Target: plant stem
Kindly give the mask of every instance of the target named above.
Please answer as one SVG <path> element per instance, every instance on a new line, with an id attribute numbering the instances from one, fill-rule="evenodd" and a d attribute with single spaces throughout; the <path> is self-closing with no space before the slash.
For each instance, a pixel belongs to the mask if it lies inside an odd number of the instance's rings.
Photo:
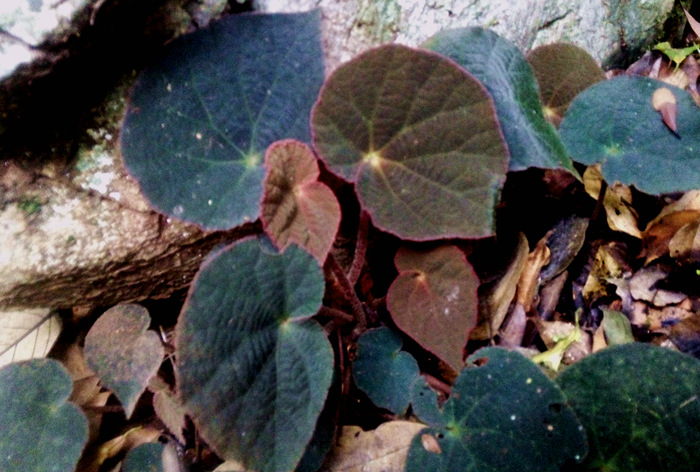
<path id="1" fill-rule="evenodd" d="M 366 317 L 363 306 L 356 293 L 352 284 L 351 284 L 342 268 L 337 261 L 333 254 L 329 254 L 326 263 L 336 278 L 346 298 L 350 304 L 357 323 L 357 328 L 360 332 L 364 331 L 367 325 Z"/>
<path id="2" fill-rule="evenodd" d="M 326 316 L 332 318 L 337 321 L 344 322 L 351 322 L 355 320 L 354 316 L 343 311 L 338 309 L 325 306 L 322 306 L 317 314 L 319 315 Z"/>
<path id="3" fill-rule="evenodd" d="M 444 382 L 431 375 L 426 373 L 421 373 L 431 387 L 448 396 L 451 394 L 451 386 Z"/>
<path id="4" fill-rule="evenodd" d="M 367 212 L 361 209 L 360 213 L 353 261 L 347 277 L 352 286 L 356 284 L 360 276 L 365 260 L 367 245 L 367 241 L 369 226 L 369 216 Z"/>

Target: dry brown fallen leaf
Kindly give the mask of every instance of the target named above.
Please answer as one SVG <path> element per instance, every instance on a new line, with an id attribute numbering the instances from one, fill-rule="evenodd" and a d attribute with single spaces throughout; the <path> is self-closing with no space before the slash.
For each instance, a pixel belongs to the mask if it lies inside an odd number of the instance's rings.
<path id="1" fill-rule="evenodd" d="M 643 233 L 643 249 L 641 256 L 646 258 L 646 265 L 664 255 L 669 253 L 669 243 L 676 233 L 684 226 L 695 221 L 700 218 L 700 190 L 694 190 L 686 193 L 678 200 L 664 207 L 659 214 L 653 220 L 649 222 Z"/>
<path id="2" fill-rule="evenodd" d="M 321 470 L 323 472 L 400 472 L 404 470 L 407 454 L 414 436 L 427 426 L 423 424 L 405 421 L 392 421 L 381 424 L 376 430 L 364 431 L 356 426 L 344 426 L 337 445 L 333 449 Z"/>
<path id="3" fill-rule="evenodd" d="M 521 232 L 518 236 L 518 244 L 512 256 L 505 274 L 493 285 L 484 289 L 480 288 L 480 299 L 485 301 L 480 304 L 480 314 L 483 321 L 471 334 L 470 339 L 484 340 L 492 338 L 499 330 L 508 312 L 516 292 L 518 281 L 525 267 L 529 251 L 528 240 Z"/>
<path id="4" fill-rule="evenodd" d="M 548 236 L 547 235 L 539 241 L 527 257 L 527 262 L 518 282 L 516 302 L 524 308 L 525 312 L 529 312 L 537 294 L 539 287 L 539 278 L 542 268 L 548 264 L 550 260 L 550 250 L 546 243 Z"/>
<path id="5" fill-rule="evenodd" d="M 636 301 L 632 303 L 631 308 L 627 314 L 632 325 L 642 327 L 652 331 L 656 331 L 663 330 L 665 325 L 685 319 L 694 315 L 695 313 L 692 306 L 692 302 L 689 298 L 677 305 L 671 305 L 661 308 L 655 307 L 646 302 Z"/>
<path id="6" fill-rule="evenodd" d="M 591 304 L 600 298 L 608 294 L 608 286 L 615 280 L 620 279 L 631 270 L 626 260 L 627 258 L 624 248 L 617 242 L 611 242 L 603 244 L 598 248 L 594 257 L 592 266 L 584 285 L 582 289 L 582 295 L 586 304 Z"/>
<path id="7" fill-rule="evenodd" d="M 648 266 L 642 268 L 635 273 L 630 280 L 630 293 L 635 300 L 648 302 L 657 307 L 663 307 L 674 304 L 678 304 L 687 298 L 687 295 L 658 288 L 657 284 L 669 275 L 667 270 L 657 266 Z"/>
<path id="8" fill-rule="evenodd" d="M 616 182 L 614 185 L 606 187 L 603 203 L 609 227 L 614 231 L 623 232 L 637 238 L 642 238 L 642 234 L 638 227 L 638 216 L 632 207 L 632 195 L 629 187 Z M 600 163 L 588 167 L 583 175 L 583 180 L 585 189 L 588 194 L 595 199 L 598 199 L 602 187 L 603 179 Z"/>
<path id="9" fill-rule="evenodd" d="M 665 87 L 656 89 L 652 97 L 652 104 L 655 110 L 659 112 L 665 125 L 673 132 L 677 134 L 677 125 L 676 121 L 677 109 L 677 104 L 675 96 L 671 90 Z"/>
<path id="10" fill-rule="evenodd" d="M 692 17 L 688 11 L 684 8 L 683 9 L 688 23 L 695 34 L 699 37 L 700 37 L 700 23 Z"/>
<path id="11" fill-rule="evenodd" d="M 684 263 L 700 261 L 700 217 L 691 222 L 684 225 L 676 232 L 668 243 L 669 252 L 670 256 L 676 259 L 682 259 Z"/>
<path id="12" fill-rule="evenodd" d="M 48 309 L 41 308 L 26 310 L 0 311 L 0 368 L 10 363 L 35 358 L 45 357 L 57 339 L 60 333 L 62 324 L 60 316 Z"/>
<path id="13" fill-rule="evenodd" d="M 700 75 L 700 66 L 695 58 L 691 55 L 686 58 L 681 67 L 688 78 L 688 84 L 687 89 L 693 99 L 698 106 L 700 106 L 700 94 L 698 93 L 697 82 Z"/>
<path id="14" fill-rule="evenodd" d="M 128 430 L 123 434 L 101 444 L 94 448 L 86 450 L 80 460 L 76 469 L 82 472 L 98 472 L 104 462 L 119 455 L 127 452 L 143 444 L 157 442 L 162 431 L 154 428 L 137 426 Z"/>
<path id="15" fill-rule="evenodd" d="M 541 239 L 527 257 L 526 263 L 518 281 L 515 302 L 511 308 L 509 317 L 506 324 L 501 328 L 499 345 L 510 348 L 521 346 L 526 329 L 527 317 L 534 303 L 540 287 L 540 275 L 542 268 L 550 262 L 550 250 L 546 243 L 551 231 Z"/>

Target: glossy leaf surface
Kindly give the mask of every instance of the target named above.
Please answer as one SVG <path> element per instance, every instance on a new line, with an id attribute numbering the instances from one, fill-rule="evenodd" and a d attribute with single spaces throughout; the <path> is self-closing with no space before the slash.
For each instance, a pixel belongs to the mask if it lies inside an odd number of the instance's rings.
<path id="1" fill-rule="evenodd" d="M 411 354 L 400 350 L 403 343 L 400 336 L 387 327 L 382 327 L 367 331 L 360 336 L 357 343 L 357 356 L 353 364 L 353 376 L 357 387 L 365 393 L 375 405 L 388 410 L 396 414 L 404 413 L 408 407 L 411 399 L 411 388 L 419 375 L 418 364 Z"/>
<path id="2" fill-rule="evenodd" d="M 562 392 L 534 363 L 517 353 L 498 348 L 487 348 L 478 351 L 468 359 L 468 365 L 456 380 L 450 397 L 443 407 L 443 425 L 424 429 L 414 437 L 407 460 L 406 472 L 461 471 L 470 472 L 483 471 L 504 472 L 552 472 L 561 470 L 564 463 L 578 461 L 584 457 L 587 449 L 585 434 L 572 409 L 566 405 Z M 481 365 L 471 364 L 479 360 Z"/>
<path id="3" fill-rule="evenodd" d="M 312 112 L 313 143 L 320 156 L 336 174 L 355 184 L 360 204 L 370 213 L 374 225 L 405 239 L 422 240 L 450 237 L 476 238 L 492 235 L 494 207 L 505 178 L 508 156 L 492 103 L 485 89 L 472 77 L 450 61 L 434 53 L 394 44 L 373 49 L 340 66 L 328 79 Z"/>
<path id="4" fill-rule="evenodd" d="M 170 43 L 163 57 L 142 73 L 134 87 L 121 134 L 121 147 L 127 167 L 140 183 L 143 192 L 155 208 L 168 215 L 199 224 L 206 229 L 226 229 L 258 218 L 264 173 L 263 156 L 266 148 L 274 141 L 291 137 L 305 142 L 310 139 L 308 116 L 324 78 L 323 55 L 320 43 L 319 12 L 297 14 L 241 15 L 228 16 L 204 29 L 178 38 Z"/>
<path id="5" fill-rule="evenodd" d="M 311 438 L 331 384 L 334 360 L 332 349 L 318 322 L 310 319 L 320 308 L 324 291 L 323 273 L 317 261 L 309 254 L 296 246 L 291 246 L 282 254 L 266 253 L 255 239 L 247 239 L 216 253 L 207 260 L 196 277 L 179 321 L 176 342 L 178 357 L 177 373 L 181 397 L 187 410 L 206 439 L 223 458 L 243 462 L 247 468 L 264 472 L 294 470 Z"/>
<path id="6" fill-rule="evenodd" d="M 48 359 L 38 359 L 11 364 L 0 369 L 0 437 L 0 469 L 4 472 L 73 472 L 87 438 L 87 420 L 76 406 L 66 402 L 71 392 L 72 383 L 69 375 L 57 361 Z"/>
<path id="7" fill-rule="evenodd" d="M 154 331 L 148 330 L 151 320 L 147 310 L 143 306 L 132 304 L 125 304 L 116 306 L 106 311 L 92 326 L 85 339 L 85 358 L 87 363 L 100 379 L 103 385 L 114 393 L 123 405 L 127 418 L 131 416 L 139 398 L 146 388 L 149 380 L 155 375 L 164 357 L 164 350 L 159 335 Z"/>
<path id="8" fill-rule="evenodd" d="M 329 252 L 338 229 L 341 217 L 340 205 L 331 189 L 323 183 L 318 181 L 319 171 L 318 164 L 313 153 L 305 144 L 290 139 L 272 144 L 266 154 L 265 160 L 267 171 L 264 183 L 264 191 L 261 217 L 265 230 L 281 251 L 293 242 L 308 251 L 322 264 Z"/>
<path id="9" fill-rule="evenodd" d="M 578 96 L 571 105 L 560 127 L 561 136 L 574 160 L 587 164 L 601 163 L 603 175 L 610 185 L 617 181 L 627 185 L 635 185 L 638 189 L 651 194 L 658 194 L 695 189 L 700 182 L 700 109 L 685 91 L 646 77 L 619 76 L 590 87 Z M 663 87 L 670 89 L 677 100 L 677 133 L 672 132 L 664 123 L 660 113 L 653 108 L 652 99 L 654 92 Z"/>
<path id="10" fill-rule="evenodd" d="M 585 465 L 595 470 L 620 471 L 695 471 L 700 463 L 700 452 L 697 446 L 700 438 L 700 361 L 684 354 L 642 343 L 630 343 L 611 347 L 589 356 L 563 371 L 556 379 L 589 435 L 591 449 Z"/>
<path id="11" fill-rule="evenodd" d="M 477 291 L 479 280 L 462 252 L 456 246 L 444 246 L 428 251 L 418 251 L 402 248 L 395 255 L 395 264 L 399 274 L 390 287 L 387 296 L 387 307 L 396 325 L 420 344 L 446 362 L 457 371 L 461 370 L 463 350 L 468 338 L 469 332 L 475 327 L 478 308 Z"/>
<path id="12" fill-rule="evenodd" d="M 531 67 L 522 53 L 515 45 L 491 31 L 478 27 L 471 27 L 443 31 L 434 36 L 425 43 L 426 47 L 452 59 L 483 83 L 493 99 L 501 126 L 511 155 L 510 171 L 520 171 L 531 167 L 548 168 L 563 168 L 576 173 L 563 145 L 552 125 L 547 122 L 544 116 L 539 96 L 537 83 Z"/>

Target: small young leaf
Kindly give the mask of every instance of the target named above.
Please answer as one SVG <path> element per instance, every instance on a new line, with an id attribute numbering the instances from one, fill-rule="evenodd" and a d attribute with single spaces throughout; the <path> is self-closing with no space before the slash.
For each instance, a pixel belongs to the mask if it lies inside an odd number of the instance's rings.
<path id="1" fill-rule="evenodd" d="M 209 27 L 176 39 L 169 46 L 164 56 L 142 73 L 134 87 L 121 134 L 121 147 L 127 167 L 139 182 L 145 195 L 156 209 L 168 215 L 198 224 L 207 229 L 224 229 L 257 219 L 263 188 L 263 153 L 270 144 L 280 139 L 293 138 L 306 142 L 310 139 L 308 116 L 324 78 L 323 57 L 320 41 L 319 11 L 298 14 L 234 15 L 213 23 Z"/>
<path id="2" fill-rule="evenodd" d="M 689 472 L 698 470 L 700 451 L 697 446 L 700 442 L 700 361 L 689 356 L 647 344 L 632 343 L 610 347 L 598 352 L 567 368 L 556 379 L 589 435 L 590 451 L 585 464 L 585 470 L 616 470 Z"/>
<path id="3" fill-rule="evenodd" d="M 0 312 L 0 367 L 11 363 L 45 356 L 53 346 L 61 331 L 61 317 L 47 309 L 35 309 L 33 310 L 9 311 Z"/>
<path id="4" fill-rule="evenodd" d="M 57 361 L 48 359 L 38 359 L 11 364 L 0 369 L 0 450 L 0 469 L 4 472 L 72 472 L 75 468 L 87 438 L 87 421 L 78 408 L 66 401 L 70 394 L 72 382 L 67 372 Z"/>
<path id="5" fill-rule="evenodd" d="M 456 62 L 484 84 L 493 99 L 501 126 L 510 152 L 511 158 L 509 170 L 518 171 L 532 167 L 547 168 L 562 168 L 577 174 L 554 128 L 545 120 L 539 98 L 537 83 L 531 67 L 520 50 L 513 44 L 489 30 L 478 27 L 471 27 L 443 31 L 434 36 L 425 43 L 426 47 L 448 57 Z"/>
<path id="6" fill-rule="evenodd" d="M 317 180 L 319 173 L 318 164 L 312 152 L 305 144 L 292 140 L 276 142 L 267 149 L 265 160 L 267 171 L 264 183 L 261 218 L 265 231 L 282 251 L 291 243 L 295 243 L 308 251 L 322 264 L 330 250 L 340 223 L 341 215 L 340 205 L 331 189 Z"/>
<path id="7" fill-rule="evenodd" d="M 468 358 L 468 365 L 456 380 L 450 397 L 442 409 L 443 421 L 441 425 L 424 429 L 414 437 L 407 460 L 406 472 L 450 472 L 454 471 L 487 472 L 558 472 L 566 462 L 580 462 L 586 454 L 587 448 L 585 433 L 572 410 L 565 402 L 564 396 L 555 383 L 548 379 L 537 366 L 520 354 L 499 348 L 485 348 Z M 432 436 L 433 440 L 424 436 Z"/>
<path id="8" fill-rule="evenodd" d="M 368 211 L 377 227 L 406 239 L 425 240 L 452 237 L 475 238 L 493 234 L 494 207 L 505 179 L 508 154 L 490 97 L 479 82 L 452 62 L 434 53 L 392 44 L 373 49 L 340 66 L 327 81 L 312 112 L 313 144 L 332 171 L 355 184 L 360 204 Z"/>
<path id="9" fill-rule="evenodd" d="M 263 472 L 292 471 L 301 458 L 312 436 L 332 382 L 334 357 L 332 349 L 320 325 L 311 318 L 321 306 L 325 286 L 322 269 L 312 255 L 293 245 L 280 255 L 264 252 L 256 239 L 248 239 L 225 248 L 211 256 L 201 268 L 192 285 L 178 325 L 176 344 L 178 355 L 176 373 L 183 403 L 202 435 L 222 458 L 242 462 L 247 468 Z"/>
<path id="10" fill-rule="evenodd" d="M 676 70 L 684 60 L 691 54 L 695 52 L 699 49 L 697 45 L 695 45 L 683 48 L 673 48 L 669 42 L 663 42 L 656 45 L 654 49 L 660 51 L 668 57 L 672 62 L 676 64 Z"/>
<path id="11" fill-rule="evenodd" d="M 425 348 L 435 354 L 458 372 L 462 366 L 463 350 L 470 332 L 475 327 L 478 308 L 477 291 L 479 280 L 462 252 L 456 246 L 444 246 L 428 251 L 417 251 L 401 248 L 395 256 L 395 262 L 399 275 L 390 286 L 387 296 L 387 307 L 396 325 Z"/>
<path id="12" fill-rule="evenodd" d="M 375 405 L 388 410 L 396 414 L 403 414 L 408 407 L 411 399 L 411 387 L 419 376 L 419 370 L 417 362 L 409 353 L 401 351 L 402 343 L 400 336 L 387 327 L 383 327 L 367 331 L 360 336 L 357 343 L 357 357 L 353 363 L 353 377 L 358 388 L 366 394 Z"/>
<path id="13" fill-rule="evenodd" d="M 127 418 L 131 416 L 139 398 L 146 388 L 149 380 L 156 374 L 164 356 L 164 349 L 157 332 L 147 330 L 151 320 L 147 310 L 140 305 L 125 304 L 116 306 L 106 311 L 94 324 L 85 338 L 85 358 L 89 366 L 99 377 L 103 385 L 114 393 L 123 405 Z"/>
<path id="14" fill-rule="evenodd" d="M 537 47 L 528 53 L 527 60 L 532 67 L 539 86 L 539 94 L 543 107 L 545 117 L 556 126 L 559 125 L 570 104 L 577 95 L 592 85 L 605 79 L 605 74 L 592 56 L 584 49 L 572 44 L 562 43 L 556 43 Z"/>
<path id="15" fill-rule="evenodd" d="M 700 111 L 689 95 L 685 91 L 645 77 L 619 76 L 594 85 L 580 94 L 571 105 L 560 127 L 561 136 L 568 150 L 574 159 L 585 164 L 601 163 L 603 175 L 608 182 L 618 181 L 627 185 L 635 185 L 639 190 L 649 193 L 658 194 L 695 189 L 700 181 Z M 652 95 L 659 87 L 665 87 L 673 93 L 677 102 L 677 135 L 665 125 L 652 105 Z"/>
<path id="16" fill-rule="evenodd" d="M 635 341 L 632 331 L 630 322 L 627 316 L 618 311 L 612 310 L 607 310 L 603 309 L 604 318 L 603 316 L 602 326 L 609 346 L 630 343 Z"/>

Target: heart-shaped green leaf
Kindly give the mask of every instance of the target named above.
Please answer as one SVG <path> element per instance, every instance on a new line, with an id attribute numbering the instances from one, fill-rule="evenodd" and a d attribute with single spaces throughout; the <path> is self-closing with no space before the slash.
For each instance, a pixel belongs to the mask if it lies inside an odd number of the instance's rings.
<path id="1" fill-rule="evenodd" d="M 646 344 L 633 343 L 614 346 L 598 352 L 567 368 L 555 379 L 588 432 L 591 450 L 586 461 L 586 470 L 627 471 L 645 472 L 660 471 L 688 472 L 697 471 L 700 461 L 700 361 L 684 354 Z"/>
<path id="2" fill-rule="evenodd" d="M 4 472 L 73 472 L 87 438 L 87 420 L 76 406 L 66 402 L 71 392 L 72 383 L 69 375 L 57 361 L 48 359 L 38 359 L 10 364 L 0 369 L 0 462 L 0 469 Z"/>
<path id="3" fill-rule="evenodd" d="M 286 140 L 275 143 L 268 148 L 265 159 L 267 170 L 264 185 L 261 219 L 266 232 L 282 251 L 291 243 L 295 243 L 308 251 L 322 264 L 329 252 L 338 229 L 341 217 L 340 205 L 331 189 L 321 182 L 317 181 L 319 170 L 317 161 L 311 150 L 305 144 L 292 140 Z"/>
<path id="4" fill-rule="evenodd" d="M 493 98 L 501 126 L 511 155 L 510 171 L 519 171 L 530 167 L 549 168 L 562 168 L 577 174 L 556 131 L 544 118 L 536 80 L 531 67 L 522 53 L 515 45 L 489 30 L 478 27 L 470 27 L 443 31 L 434 36 L 426 42 L 425 46 L 452 59 L 483 83 Z"/>
<path id="5" fill-rule="evenodd" d="M 264 252 L 256 240 L 248 239 L 220 251 L 207 260 L 194 280 L 178 326 L 176 341 L 178 356 L 177 375 L 181 398 L 201 433 L 223 458 L 243 462 L 248 468 L 263 472 L 292 470 L 299 461 L 312 436 L 332 380 L 334 357 L 332 349 L 319 324 L 311 318 L 321 306 L 324 290 L 324 279 L 320 265 L 311 255 L 294 245 L 281 254 Z"/>
<path id="6" fill-rule="evenodd" d="M 527 58 L 532 67 L 539 86 L 540 99 L 543 105 L 545 117 L 556 126 L 559 125 L 570 104 L 577 95 L 592 85 L 605 79 L 605 74 L 591 55 L 584 49 L 572 44 L 564 43 L 556 43 L 537 47 L 528 53 Z"/>
<path id="7" fill-rule="evenodd" d="M 85 339 L 85 358 L 87 363 L 100 379 L 103 385 L 114 393 L 123 405 L 127 418 L 131 416 L 139 398 L 147 386 L 148 382 L 156 373 L 164 356 L 164 348 L 157 333 L 148 329 L 151 320 L 147 310 L 143 306 L 132 304 L 125 304 L 116 306 L 106 311 L 92 326 Z"/>
<path id="8" fill-rule="evenodd" d="M 687 92 L 647 77 L 619 76 L 594 85 L 583 92 L 573 101 L 560 127 L 561 136 L 569 152 L 574 160 L 587 164 L 601 163 L 604 178 L 611 183 L 617 181 L 627 185 L 634 185 L 640 190 L 653 194 L 659 194 L 696 189 L 700 183 L 700 110 Z M 675 134 L 664 124 L 661 113 L 655 110 L 652 104 L 652 96 L 658 88 L 668 88 L 676 99 L 677 115 L 677 129 Z"/>
<path id="9" fill-rule="evenodd" d="M 276 140 L 291 138 L 308 141 L 310 137 L 308 119 L 310 111 L 324 78 L 323 56 L 320 43 L 319 12 L 296 14 L 244 15 L 230 16 L 212 24 L 207 28 L 174 40 L 169 46 L 164 57 L 144 71 L 134 87 L 121 134 L 121 146 L 127 167 L 139 182 L 145 195 L 160 212 L 213 229 L 229 228 L 257 218 L 263 189 L 263 155 L 267 147 Z"/>
<path id="10" fill-rule="evenodd" d="M 313 144 L 333 172 L 354 183 L 361 206 L 369 212 L 376 226 L 406 239 L 425 240 L 449 237 L 475 238 L 492 235 L 494 207 L 505 178 L 508 156 L 491 99 L 480 83 L 452 62 L 434 53 L 393 44 L 371 50 L 340 66 L 327 81 L 312 112 Z"/>
<path id="11" fill-rule="evenodd" d="M 413 440 L 407 460 L 406 472 L 492 472 L 559 472 L 564 464 L 582 460 L 587 451 L 586 436 L 571 407 L 566 405 L 564 396 L 555 383 L 548 379 L 536 365 L 520 354 L 497 348 L 487 348 L 479 351 L 468 359 L 474 365 L 468 365 L 456 380 L 450 397 L 443 407 L 443 425 L 424 429 Z"/>
<path id="12" fill-rule="evenodd" d="M 402 341 L 400 336 L 387 327 L 383 327 L 367 331 L 360 336 L 357 343 L 357 356 L 353 364 L 353 377 L 358 388 L 366 394 L 374 404 L 397 414 L 405 412 L 409 405 L 411 398 L 411 387 L 419 376 L 419 369 L 416 360 L 407 352 L 401 351 Z"/>
<path id="13" fill-rule="evenodd" d="M 418 251 L 402 248 L 395 255 L 395 264 L 399 274 L 390 286 L 387 296 L 387 307 L 396 325 L 426 349 L 438 356 L 458 372 L 462 367 L 463 349 L 467 341 L 469 334 L 476 324 L 478 308 L 477 291 L 479 280 L 462 252 L 456 246 L 444 246 L 428 251 Z"/>

